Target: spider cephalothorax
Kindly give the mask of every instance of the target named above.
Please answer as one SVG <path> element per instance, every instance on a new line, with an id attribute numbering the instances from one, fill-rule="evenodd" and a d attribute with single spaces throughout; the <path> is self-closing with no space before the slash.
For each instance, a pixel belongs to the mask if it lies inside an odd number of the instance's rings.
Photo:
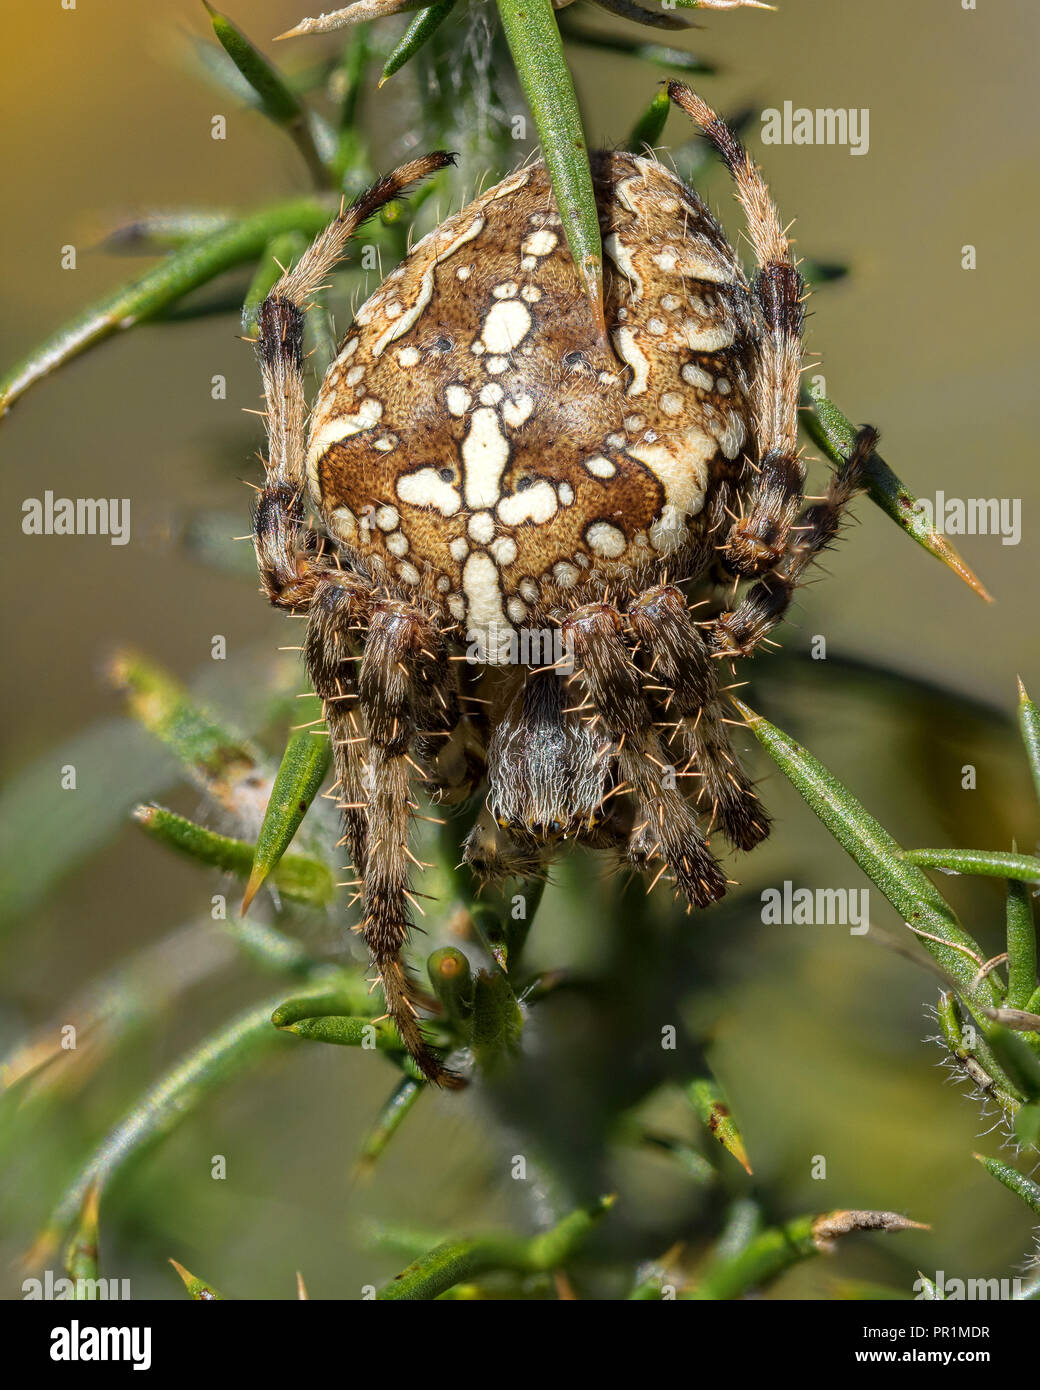
<path id="1" fill-rule="evenodd" d="M 380 973 L 389 1009 L 415 1059 L 432 1080 L 449 1079 L 423 1043 L 400 953 L 409 929 L 408 842 L 414 782 L 442 801 L 461 801 L 487 782 L 486 806 L 466 844 L 466 860 L 484 878 L 541 871 L 561 838 L 616 848 L 634 865 L 669 876 L 692 907 L 721 898 L 727 884 L 705 837 L 715 823 L 735 846 L 749 850 L 767 834 L 768 821 L 728 742 L 713 657 L 748 655 L 782 616 L 805 565 L 834 537 L 841 509 L 856 490 L 875 436 L 866 430 L 824 499 L 799 516 L 804 472 L 796 440 L 803 285 L 761 176 L 727 128 L 688 88 L 673 82 L 669 93 L 702 127 L 733 174 L 760 268 L 750 285 L 720 226 L 693 192 L 654 159 L 607 152 L 592 157 L 605 254 L 605 339 L 597 328 L 568 251 L 544 164 L 516 172 L 425 237 L 360 310 L 328 371 L 307 427 L 302 368 L 303 311 L 359 224 L 379 206 L 449 159 L 434 153 L 385 178 L 335 221 L 264 302 L 258 321 L 269 436 L 268 478 L 255 515 L 257 554 L 265 590 L 275 604 L 307 615 L 306 661 L 334 743 L 340 798 L 364 911 L 361 928 Z M 735 609 L 699 625 L 692 617 L 685 588 L 756 578 Z M 320 522 L 320 533 L 305 529 L 305 494 Z"/>

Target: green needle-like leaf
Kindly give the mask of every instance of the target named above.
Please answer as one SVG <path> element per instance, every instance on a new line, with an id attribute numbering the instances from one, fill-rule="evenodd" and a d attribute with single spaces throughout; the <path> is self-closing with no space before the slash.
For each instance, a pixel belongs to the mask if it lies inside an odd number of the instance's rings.
<path id="1" fill-rule="evenodd" d="M 246 879 L 250 875 L 254 861 L 254 847 L 246 842 L 221 835 L 159 806 L 149 805 L 136 808 L 133 820 L 154 839 L 201 862 Z M 330 869 L 319 860 L 303 855 L 284 855 L 274 870 L 273 881 L 285 897 L 314 906 L 324 906 L 332 900 L 335 885 Z"/>
<path id="2" fill-rule="evenodd" d="M 269 924 L 255 920 L 246 920 L 230 917 L 223 921 L 213 924 L 234 943 L 244 956 L 267 972 L 309 978 L 317 971 L 328 968 L 307 952 L 300 942 Z"/>
<path id="3" fill-rule="evenodd" d="M 258 891 L 278 865 L 293 839 L 324 779 L 331 761 L 332 752 L 330 739 L 309 728 L 292 731 L 272 788 L 265 815 L 257 838 L 252 865 L 241 909 L 244 914 Z"/>
<path id="4" fill-rule="evenodd" d="M 1040 1217 L 1040 1186 L 1035 1182 L 1004 1162 L 975 1153 L 974 1156 L 990 1174 L 1016 1195 L 1036 1214 Z"/>
<path id="5" fill-rule="evenodd" d="M 1024 1148 L 1029 1147 L 1040 1151 L 1040 1102 L 1034 1101 L 1029 1104 L 1021 1106 L 1015 1115 L 1014 1128 L 1014 1136 L 1017 1143 Z"/>
<path id="6" fill-rule="evenodd" d="M 373 1001 L 367 982 L 360 976 L 326 993 L 317 992 L 282 1001 L 272 1013 L 271 1022 L 277 1028 L 306 1040 L 392 1053 L 395 1061 L 407 1075 L 418 1083 L 425 1084 L 425 1079 L 406 1051 L 394 1024 L 387 1018 L 377 1020 L 372 1017 Z"/>
<path id="7" fill-rule="evenodd" d="M 228 270 L 255 261 L 274 237 L 285 231 L 298 230 L 310 239 L 326 225 L 335 211 L 332 204 L 315 199 L 294 199 L 245 217 L 182 248 L 131 284 L 122 286 L 64 326 L 0 379 L 0 415 L 4 414 L 27 389 L 93 345 L 159 315 L 190 292 Z"/>
<path id="8" fill-rule="evenodd" d="M 188 691 L 165 671 L 134 651 L 119 652 L 108 667 L 111 680 L 126 693 L 129 712 L 155 737 L 172 750 L 194 781 L 227 808 L 234 811 L 254 784 L 263 760 L 257 747 L 227 727 L 198 704 Z"/>
<path id="9" fill-rule="evenodd" d="M 184 1284 L 190 1298 L 196 1301 L 223 1301 L 223 1296 L 212 1285 L 192 1274 L 182 1265 L 177 1261 L 171 1258 L 169 1262 L 174 1268 Z"/>
<path id="10" fill-rule="evenodd" d="M 276 1028 L 285 1029 L 298 1022 L 313 1018 L 360 1014 L 372 1008 L 374 1001 L 369 984 L 361 973 L 351 978 L 341 978 L 329 983 L 324 990 L 318 989 L 281 1001 L 272 1012 L 271 1022 Z"/>
<path id="11" fill-rule="evenodd" d="M 1019 696 L 1018 716 L 1021 733 L 1026 749 L 1035 788 L 1040 799 L 1040 708 L 1030 699 L 1020 678 L 1018 682 Z"/>
<path id="12" fill-rule="evenodd" d="M 522 879 L 516 891 L 493 898 L 468 903 L 468 909 L 476 932 L 502 970 L 517 977 L 523 953 L 545 886 L 543 879 Z"/>
<path id="13" fill-rule="evenodd" d="M 714 1181 L 717 1176 L 716 1171 L 708 1160 L 688 1142 L 670 1136 L 648 1131 L 640 1131 L 633 1137 L 642 1145 L 652 1151 L 667 1155 L 686 1176 L 698 1184 L 706 1184 Z"/>
<path id="14" fill-rule="evenodd" d="M 77 1223 L 64 1253 L 64 1267 L 69 1277 L 76 1282 L 75 1299 L 97 1296 L 87 1292 L 79 1281 L 96 1280 L 98 1275 L 99 1211 L 100 1194 L 99 1187 L 96 1181 L 86 1190 Z"/>
<path id="15" fill-rule="evenodd" d="M 179 249 L 187 243 L 212 234 L 226 227 L 231 220 L 227 213 L 193 210 L 175 210 L 146 213 L 110 232 L 100 244 L 100 249 L 116 254 L 142 254 L 153 255 Z"/>
<path id="16" fill-rule="evenodd" d="M 326 1016 L 303 1019 L 282 1029 L 306 1040 L 328 1043 L 339 1046 L 354 1047 L 399 1053 L 404 1047 L 397 1031 L 388 1020 L 376 1022 L 367 1016 Z"/>
<path id="17" fill-rule="evenodd" d="M 777 6 L 762 0 L 674 0 L 679 8 L 693 9 L 724 10 L 743 8 L 751 8 L 775 11 Z"/>
<path id="18" fill-rule="evenodd" d="M 355 1176 L 364 1176 L 373 1168 L 425 1089 L 425 1083 L 406 1076 L 398 1084 L 363 1141 L 355 1168 Z"/>
<path id="19" fill-rule="evenodd" d="M 934 1280 L 918 1271 L 918 1279 L 915 1283 L 915 1289 L 919 1286 L 919 1290 L 923 1301 L 945 1301 L 945 1294 L 940 1289 Z"/>
<path id="20" fill-rule="evenodd" d="M 1021 1112 L 1021 1098 L 1011 1090 L 1012 1083 L 997 1069 L 995 1052 L 974 1028 L 971 1033 L 971 1046 L 967 1042 L 968 1035 L 964 1030 L 961 1009 L 957 996 L 952 990 L 940 994 L 937 1006 L 937 1016 L 943 1039 L 968 1080 L 977 1088 L 993 1096 L 1008 1113 Z M 986 1009 L 983 1016 L 992 1022 L 1006 1011 Z M 1013 1062 L 1021 1061 L 1016 1052 Z"/>
<path id="21" fill-rule="evenodd" d="M 405 65 L 426 43 L 451 13 L 457 0 L 441 0 L 419 11 L 412 20 L 404 34 L 387 59 L 378 86 L 382 87 L 385 82 Z"/>
<path id="22" fill-rule="evenodd" d="M 808 257 L 803 257 L 799 264 L 799 270 L 805 280 L 812 286 L 827 283 L 831 283 L 846 278 L 850 272 L 849 266 L 843 263 L 828 261 L 821 261 Z"/>
<path id="23" fill-rule="evenodd" d="M 415 1262 L 376 1293 L 377 1300 L 423 1301 L 435 1299 L 457 1284 L 484 1273 L 500 1270 L 530 1273 L 548 1272 L 561 1267 L 577 1253 L 614 1202 L 614 1197 L 605 1197 L 593 1205 L 571 1213 L 552 1229 L 529 1239 L 500 1235 L 446 1241 Z"/>
<path id="24" fill-rule="evenodd" d="M 717 1083 L 711 1078 L 697 1078 L 686 1087 L 686 1094 L 698 1117 L 712 1135 L 741 1165 L 748 1174 L 752 1173 L 743 1139 Z"/>
<path id="25" fill-rule="evenodd" d="M 474 1002 L 474 982 L 468 959 L 463 952 L 453 947 L 444 947 L 432 952 L 427 961 L 427 973 L 436 996 L 443 1006 L 448 1017 L 462 1033 L 467 1035 L 472 1025 Z"/>
<path id="26" fill-rule="evenodd" d="M 101 1143 L 77 1174 L 56 1206 L 46 1228 L 27 1257 L 27 1264 L 43 1263 L 81 1209 L 87 1192 L 95 1184 L 103 1193 L 131 1161 L 177 1128 L 222 1084 L 280 1044 L 278 1032 L 270 1026 L 270 1015 L 277 1001 L 268 1000 L 247 1010 L 194 1048 L 162 1077 Z"/>
<path id="27" fill-rule="evenodd" d="M 853 1232 L 878 1230 L 891 1232 L 927 1228 L 896 1213 L 867 1211 L 840 1210 L 819 1216 L 802 1216 L 770 1229 L 753 1238 L 745 1248 L 735 1256 L 711 1262 L 701 1274 L 694 1288 L 683 1297 L 699 1300 L 722 1300 L 733 1299 L 768 1284 L 793 1265 L 831 1249 L 836 1240 Z"/>
<path id="28" fill-rule="evenodd" d="M 992 598 L 949 541 L 930 525 L 926 514 L 919 506 L 918 502 L 887 464 L 875 452 L 867 468 L 867 491 L 872 500 L 904 531 L 961 577 L 975 592 L 988 602 Z M 803 420 L 810 436 L 835 464 L 842 464 L 851 453 L 857 430 L 829 399 L 805 391 L 802 396 Z"/>
<path id="29" fill-rule="evenodd" d="M 520 81 L 537 129 L 571 255 L 585 291 L 598 334 L 605 338 L 602 253 L 598 213 L 589 162 L 588 150 L 574 88 L 552 6 L 551 0 L 497 0 L 499 13 Z"/>
<path id="30" fill-rule="evenodd" d="M 826 827 L 888 899 L 943 970 L 958 983 L 964 998 L 980 1012 L 1001 1002 L 990 979 L 977 980 L 978 971 L 985 958 L 979 946 L 960 925 L 955 914 L 922 871 L 902 858 L 901 847 L 839 780 L 808 751 L 735 697 L 733 701 L 748 723 L 749 728 Z"/>
<path id="31" fill-rule="evenodd" d="M 275 67 L 251 42 L 230 19 L 203 0 L 211 19 L 216 36 L 234 64 L 256 94 L 260 108 L 271 121 L 286 131 L 297 147 L 318 187 L 328 187 L 330 180 L 328 171 L 315 145 L 305 108 Z"/>
<path id="32" fill-rule="evenodd" d="M 671 103 L 666 90 L 660 89 L 651 100 L 648 106 L 633 127 L 625 146 L 628 151 L 641 154 L 647 146 L 652 149 L 660 142 L 671 107 Z"/>
<path id="33" fill-rule="evenodd" d="M 499 970 L 479 972 L 475 978 L 472 1023 L 472 1046 L 479 1068 L 488 1073 L 493 1073 L 503 1066 L 518 1048 L 523 1025 L 522 1014 L 507 976 Z"/>
<path id="34" fill-rule="evenodd" d="M 674 71 L 697 75 L 714 74 L 717 70 L 716 65 L 699 58 L 685 50 L 651 42 L 646 42 L 634 37 L 591 31 L 575 26 L 568 10 L 558 12 L 557 20 L 564 40 L 605 51 L 620 53 Z"/>
<path id="35" fill-rule="evenodd" d="M 594 0 L 600 7 L 622 18 L 651 27 L 674 30 L 688 28 L 687 21 L 676 15 L 647 9 L 631 0 Z"/>
<path id="36" fill-rule="evenodd" d="M 961 1052 L 963 1041 L 961 1013 L 956 994 L 952 991 L 945 991 L 940 994 L 937 1006 L 937 1017 L 943 1038 L 952 1052 L 957 1055 Z"/>
<path id="37" fill-rule="evenodd" d="M 1040 1056 L 1029 1047 L 1023 1036 L 1009 1028 L 996 1024 L 986 1031 L 986 1041 L 1009 1078 L 1028 1103 L 1040 1100 Z M 1024 1123 L 1029 1123 L 1028 1116 Z"/>
<path id="38" fill-rule="evenodd" d="M 360 126 L 361 102 L 372 60 L 382 55 L 372 38 L 369 24 L 361 23 L 347 36 L 332 84 L 339 94 L 339 108 L 337 126 L 337 147 L 333 162 L 339 184 L 349 196 L 355 195 L 371 181 L 372 169 L 368 138 Z"/>
<path id="39" fill-rule="evenodd" d="M 975 875 L 1008 879 L 1015 878 L 1032 883 L 1040 882 L 1040 858 L 1024 854 L 998 851 L 923 848 L 901 851 L 901 857 L 905 862 L 923 868 L 933 868 L 947 873 Z"/>

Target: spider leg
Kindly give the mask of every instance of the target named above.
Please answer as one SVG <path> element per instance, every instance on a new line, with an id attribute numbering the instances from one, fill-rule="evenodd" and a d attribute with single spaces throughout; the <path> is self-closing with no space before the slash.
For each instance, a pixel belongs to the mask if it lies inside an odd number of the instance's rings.
<path id="1" fill-rule="evenodd" d="M 629 858 L 641 867 L 654 858 L 662 858 L 675 877 L 677 885 L 692 906 L 703 907 L 724 896 L 727 881 L 710 851 L 687 800 L 668 775 L 668 767 L 643 691 L 644 676 L 633 663 L 622 635 L 622 618 L 615 608 L 598 602 L 575 610 L 563 621 L 564 639 L 572 648 L 577 669 L 574 678 L 580 679 L 593 708 L 593 725 L 601 726 L 613 744 L 613 754 L 637 804 L 636 823 L 629 840 Z"/>
<path id="2" fill-rule="evenodd" d="M 859 431 L 849 458 L 832 474 L 823 500 L 805 509 L 791 535 L 785 554 L 775 568 L 748 589 L 735 610 L 721 614 L 709 630 L 716 655 L 746 657 L 782 619 L 806 568 L 820 553 L 831 545 L 839 532 L 842 516 L 849 503 L 864 487 L 867 467 L 878 442 L 878 432 L 868 425 Z"/>
<path id="3" fill-rule="evenodd" d="M 459 719 L 453 674 L 436 627 L 417 610 L 387 602 L 372 605 L 360 580 L 334 566 L 306 530 L 304 512 L 307 407 L 304 380 L 303 338 L 305 312 L 361 223 L 418 180 L 452 162 L 452 156 L 438 152 L 410 162 L 377 182 L 329 224 L 291 270 L 285 272 L 259 308 L 257 349 L 263 381 L 267 438 L 266 479 L 254 513 L 254 540 L 262 586 L 274 605 L 309 615 L 305 655 L 316 693 L 321 697 L 334 747 L 346 842 L 362 881 L 365 913 L 362 929 L 380 973 L 389 1011 L 409 1052 L 429 1080 L 450 1085 L 454 1080 L 427 1050 L 412 1001 L 417 996 L 399 954 L 409 931 L 408 901 L 409 750 L 414 740 L 424 762 L 437 758 L 433 735 L 451 733 Z M 356 646 L 364 646 L 359 674 L 354 672 Z"/>
<path id="4" fill-rule="evenodd" d="M 755 577 L 771 569 L 783 554 L 800 505 L 805 473 L 797 441 L 798 409 L 805 286 L 795 264 L 788 238 L 761 174 L 733 132 L 712 109 L 680 81 L 668 83 L 668 94 L 699 126 L 731 172 L 759 267 L 752 286 L 764 329 L 757 347 L 756 369 L 753 374 L 752 403 L 756 418 L 758 471 L 751 475 L 744 514 L 733 524 L 723 553 L 728 569 L 742 577 Z"/>
<path id="5" fill-rule="evenodd" d="M 303 359 L 304 316 L 312 298 L 343 255 L 350 238 L 367 218 L 422 178 L 452 162 L 453 156 L 437 151 L 405 165 L 377 181 L 327 226 L 294 267 L 282 276 L 258 310 L 257 354 L 260 362 L 265 401 L 265 422 L 268 442 L 265 486 L 258 499 L 254 519 L 254 536 L 261 582 L 273 605 L 290 609 L 306 608 L 312 598 L 318 577 L 315 564 L 302 544 L 307 411 Z"/>
<path id="6" fill-rule="evenodd" d="M 633 602 L 627 615 L 632 629 L 650 660 L 653 702 L 662 727 L 668 731 L 663 742 L 666 753 L 675 748 L 686 762 L 685 773 L 692 771 L 699 780 L 697 805 L 711 809 L 731 843 L 743 850 L 750 850 L 767 836 L 770 822 L 740 763 L 728 736 L 717 684 L 716 665 L 679 589 L 669 585 L 646 591 Z"/>
<path id="7" fill-rule="evenodd" d="M 361 930 L 381 979 L 388 1009 L 410 1054 L 430 1081 L 446 1086 L 459 1083 L 428 1050 L 416 1013 L 417 990 L 400 955 L 412 927 L 409 910 L 409 861 L 416 862 L 407 845 L 411 817 L 410 770 L 417 767 L 410 753 L 432 734 L 450 732 L 460 718 L 453 670 L 435 622 L 413 605 L 385 598 L 373 605 L 358 678 L 359 702 L 369 737 L 367 848 L 362 874 L 364 914 Z"/>
<path id="8" fill-rule="evenodd" d="M 835 538 L 843 510 L 863 485 L 863 476 L 878 435 L 869 427 L 860 432 L 849 460 L 833 475 L 824 501 L 807 509 L 795 523 L 802 500 L 805 470 L 797 445 L 797 420 L 805 286 L 796 266 L 787 235 L 761 174 L 733 133 L 713 111 L 683 83 L 671 81 L 668 95 L 699 125 L 728 168 L 746 218 L 759 269 L 754 281 L 754 292 L 765 330 L 758 345 L 753 398 L 757 418 L 758 470 L 749 487 L 745 513 L 732 527 L 723 555 L 728 569 L 740 577 L 761 577 L 733 613 L 723 614 L 713 626 L 710 641 L 719 653 L 746 656 L 781 619 L 804 569 Z"/>
<path id="9" fill-rule="evenodd" d="M 367 856 L 368 820 L 366 773 L 367 738 L 358 701 L 357 664 L 360 639 L 367 626 L 371 608 L 369 592 L 361 580 L 345 572 L 328 570 L 309 607 L 304 659 L 316 694 L 322 699 L 324 715 L 332 743 L 339 808 L 343 817 L 344 839 L 357 874 L 363 875 Z"/>

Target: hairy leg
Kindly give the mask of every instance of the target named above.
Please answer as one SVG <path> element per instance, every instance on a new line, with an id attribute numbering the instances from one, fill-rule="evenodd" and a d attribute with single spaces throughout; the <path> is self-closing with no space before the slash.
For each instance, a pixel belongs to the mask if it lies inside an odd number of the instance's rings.
<path id="1" fill-rule="evenodd" d="M 388 602 L 372 602 L 362 578 L 342 572 L 314 541 L 304 521 L 306 421 L 303 356 L 304 318 L 311 300 L 345 252 L 348 241 L 365 219 L 420 179 L 451 162 L 451 155 L 436 153 L 411 162 L 377 182 L 329 224 L 295 266 L 284 274 L 259 309 L 257 346 L 266 403 L 265 420 L 268 442 L 264 484 L 254 514 L 254 540 L 262 587 L 275 606 L 309 615 L 305 655 L 316 693 L 321 697 L 334 747 L 346 842 L 363 884 L 364 934 L 381 975 L 389 1010 L 408 1049 L 431 1081 L 450 1081 L 424 1043 L 415 1014 L 412 989 L 399 954 L 408 932 L 408 850 L 410 746 L 415 739 L 424 762 L 435 759 L 434 736 L 451 732 L 458 720 L 451 669 L 445 658 L 436 672 L 440 639 L 434 626 L 416 611 L 411 621 Z M 362 651 L 360 670 L 355 672 L 358 648 Z M 419 633 L 419 650 L 408 639 Z"/>
<path id="2" fill-rule="evenodd" d="M 729 840 L 740 849 L 750 850 L 768 835 L 769 820 L 739 761 L 728 736 L 716 675 L 717 668 L 679 588 L 662 585 L 639 596 L 630 607 L 628 621 L 647 658 L 647 690 L 659 721 L 665 752 L 683 761 L 682 775 L 692 774 L 698 781 L 697 801 L 699 808 L 710 810 Z"/>
<path id="3" fill-rule="evenodd" d="M 723 552 L 724 563 L 739 577 L 755 577 L 772 568 L 784 551 L 800 504 L 805 472 L 797 441 L 797 423 L 805 285 L 798 271 L 784 227 L 760 173 L 738 139 L 718 115 L 685 84 L 673 80 L 667 85 L 670 98 L 698 124 L 729 170 L 747 222 L 748 234 L 759 266 L 752 285 L 762 325 L 752 384 L 757 461 L 749 460 L 750 480 L 746 489 L 743 515 L 734 522 Z"/>
<path id="4" fill-rule="evenodd" d="M 434 620 L 410 604 L 387 599 L 373 605 L 358 678 L 358 697 L 368 736 L 367 848 L 362 874 L 364 914 L 361 930 L 379 974 L 389 1011 L 410 1053 L 429 1080 L 447 1086 L 458 1082 L 429 1051 L 419 1025 L 416 1008 L 417 992 L 401 956 L 412 926 L 410 906 L 418 906 L 409 888 L 410 864 L 418 864 L 407 843 L 414 808 L 409 792 L 412 773 L 426 777 L 411 752 L 423 739 L 452 731 L 459 717 L 453 670 Z"/>
<path id="5" fill-rule="evenodd" d="M 608 736 L 620 773 L 630 788 L 637 807 L 629 848 L 629 858 L 642 869 L 658 857 L 673 875 L 678 889 L 692 906 L 703 907 L 725 895 L 726 880 L 712 854 L 688 802 L 668 772 L 669 767 L 642 687 L 646 678 L 634 664 L 624 640 L 621 616 L 615 608 L 601 603 L 578 608 L 563 621 L 565 640 L 572 644 L 577 669 L 572 679 L 584 689 L 589 706 L 590 726 Z"/>
<path id="6" fill-rule="evenodd" d="M 848 505 L 864 487 L 866 470 L 879 438 L 877 431 L 865 426 L 857 435 L 850 457 L 832 474 L 824 499 L 806 509 L 791 533 L 786 551 L 777 566 L 748 590 L 735 610 L 721 615 L 709 630 L 709 639 L 717 656 L 748 656 L 782 619 L 790 605 L 795 590 L 810 563 L 835 540 Z"/>

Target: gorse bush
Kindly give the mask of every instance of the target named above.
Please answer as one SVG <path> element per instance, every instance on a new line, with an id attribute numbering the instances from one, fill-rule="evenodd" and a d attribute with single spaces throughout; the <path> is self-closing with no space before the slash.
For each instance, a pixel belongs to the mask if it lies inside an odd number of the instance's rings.
<path id="1" fill-rule="evenodd" d="M 483 893 L 459 858 L 480 806 L 427 806 L 416 843 L 422 932 L 409 951 L 429 993 L 428 1044 L 458 1062 L 470 1095 L 444 1098 L 532 1196 L 527 1231 L 474 1233 L 462 1217 L 450 1231 L 386 1224 L 368 1234 L 383 1267 L 391 1256 L 402 1272 L 339 1291 L 341 1297 L 731 1299 L 754 1292 L 858 1232 L 922 1229 L 911 1213 L 828 1205 L 792 1216 L 782 1182 L 754 1179 L 755 1155 L 712 1064 L 723 929 L 761 920 L 765 881 L 750 858 L 745 881 L 702 918 L 686 919 L 665 889 L 604 872 L 604 860 L 576 851 L 547 879 L 522 877 Z M 60 1158 L 43 1163 L 50 1208 L 27 1259 L 35 1271 L 61 1252 L 70 1281 L 106 1276 L 97 1252 L 109 1202 L 124 1186 L 146 1192 L 155 1149 L 246 1073 L 309 1042 L 349 1050 L 382 1077 L 386 1097 L 353 1161 L 353 1180 L 371 1175 L 432 1089 L 387 1016 L 369 970 L 341 939 L 359 917 L 345 879 L 327 729 L 293 654 L 262 653 L 188 688 L 167 674 L 156 654 L 122 651 L 107 669 L 131 716 L 85 732 L 57 749 L 58 764 L 85 771 L 73 810 L 43 791 L 55 754 L 13 779 L 4 800 L 19 822 L 8 849 L 3 907 L 9 922 L 22 921 L 65 874 L 97 853 L 124 823 L 127 796 L 140 833 L 199 866 L 199 918 L 148 943 L 7 1051 L 4 1154 L 22 1183 L 45 1128 L 107 1068 L 116 1069 L 154 1019 L 193 1020 L 187 996 L 199 983 L 246 962 L 270 976 L 267 989 L 140 1086 L 119 1115 L 66 1130 Z M 143 215 L 111 240 L 159 255 L 154 268 L 92 307 L 26 358 L 0 382 L 3 408 L 76 355 L 141 323 L 241 311 L 243 335 L 253 337 L 262 300 L 339 207 L 382 172 L 376 131 L 390 97 L 407 112 L 409 150 L 456 149 L 459 160 L 371 219 L 307 319 L 307 371 L 317 381 L 335 352 L 328 313 L 358 297 L 376 267 L 389 271 L 439 213 L 515 166 L 529 108 L 584 291 L 602 321 L 602 246 L 588 155 L 564 46 L 626 54 L 640 70 L 708 76 L 712 65 L 681 49 L 593 28 L 586 14 L 500 0 L 496 12 L 450 0 L 417 11 L 401 33 L 396 0 L 361 0 L 342 14 L 299 26 L 301 34 L 338 32 L 280 70 L 228 17 L 210 9 L 215 39 L 195 54 L 207 78 L 263 114 L 296 148 L 312 191 L 238 216 L 202 212 Z M 890 943 L 933 972 L 938 1045 L 1006 1150 L 975 1157 L 1025 1205 L 1015 1297 L 1040 1298 L 1040 1267 L 1028 1233 L 1040 1211 L 1040 998 L 1033 908 L 1040 858 L 1016 849 L 905 849 L 816 756 L 730 691 L 738 738 L 759 745 L 906 926 Z M 901 529 L 983 595 L 982 587 L 904 484 L 875 451 L 866 469 L 866 493 Z M 933 872 L 1000 879 L 1006 893 L 1006 949 L 988 955 L 928 875 Z M 862 665 L 833 663 L 856 698 L 879 705 L 926 700 L 968 718 L 958 698 Z M 805 431 L 838 470 L 852 457 L 857 432 L 831 400 L 809 389 L 802 398 Z M 667 1211 L 625 1212 L 630 1156 L 661 1164 L 681 1195 Z M 887 1279 L 844 1296 L 959 1297 L 887 1251 Z M 808 663 L 780 653 L 755 670 L 766 708 L 809 685 Z M 600 946 L 575 968 L 528 940 L 545 913 Z M 249 574 L 252 560 L 223 542 L 219 518 L 192 537 L 197 556 Z M 666 94 L 655 92 L 623 148 L 658 146 L 670 111 Z M 1040 711 L 1021 688 L 1018 712 L 1027 761 L 1040 796 Z M 673 153 L 685 180 L 717 178 L 708 146 L 692 139 Z M 204 806 L 191 818 L 158 802 L 185 782 Z M 615 15 L 667 27 L 676 17 L 600 0 Z M 176 1266 L 192 1299 L 221 1297 L 207 1280 Z M 176 1236 L 137 1213 L 149 1253 Z M 843 268 L 808 259 L 801 267 L 811 282 L 841 277 Z M 1000 718 L 973 708 L 970 717 L 1005 732 Z M 246 1283 L 223 1293 L 248 1299 Z"/>

